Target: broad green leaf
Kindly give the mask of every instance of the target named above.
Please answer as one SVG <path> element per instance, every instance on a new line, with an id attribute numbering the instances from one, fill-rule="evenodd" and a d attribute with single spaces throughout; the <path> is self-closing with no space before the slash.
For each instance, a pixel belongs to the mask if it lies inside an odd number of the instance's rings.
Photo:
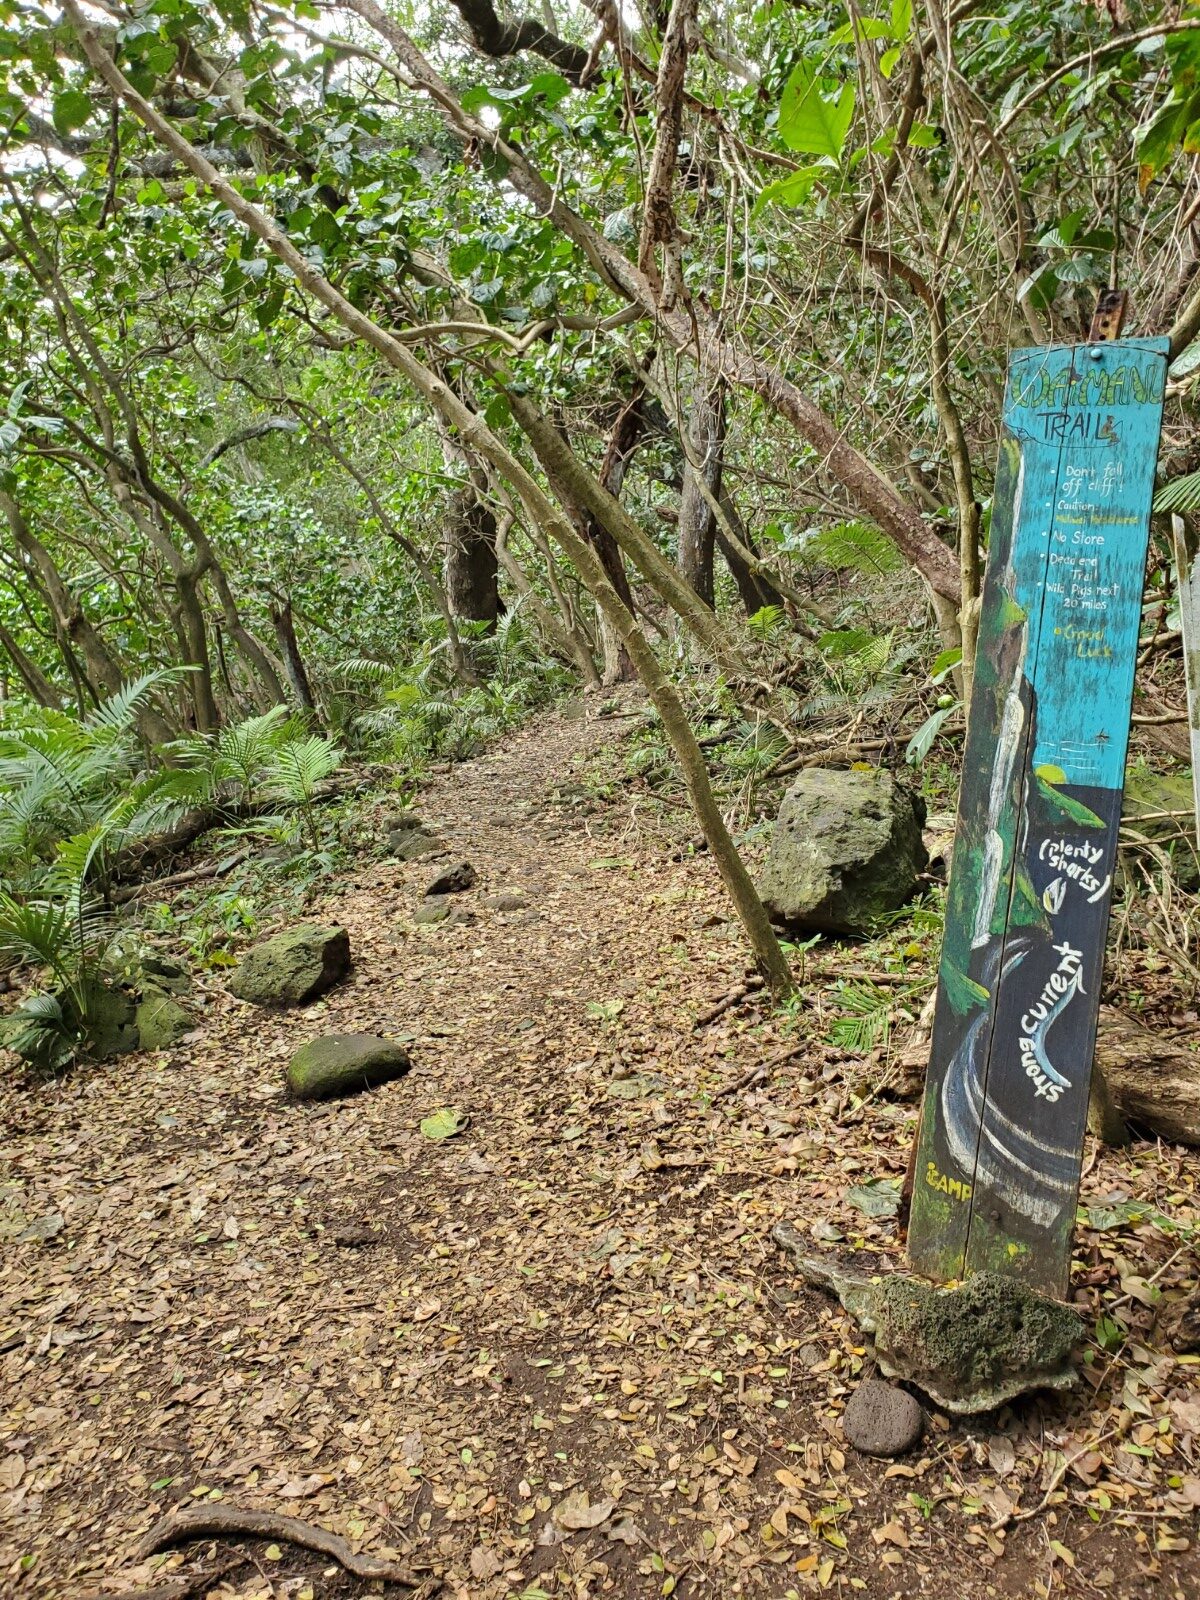
<path id="1" fill-rule="evenodd" d="M 420 1121 L 420 1131 L 427 1138 L 434 1141 L 446 1140 L 464 1131 L 469 1124 L 470 1118 L 464 1113 L 454 1108 L 443 1108 Z"/>
<path id="2" fill-rule="evenodd" d="M 947 675 L 961 662 L 962 655 L 961 647 L 956 647 L 941 651 L 935 659 L 930 670 L 930 681 L 934 684 L 938 684 L 944 681 Z"/>
<path id="3" fill-rule="evenodd" d="M 911 738 L 906 748 L 905 755 L 906 762 L 912 765 L 919 765 L 927 756 L 944 722 L 958 707 L 952 706 L 934 711 Z"/>
<path id="4" fill-rule="evenodd" d="M 69 135 L 86 123 L 92 113 L 92 104 L 88 95 L 78 90 L 65 90 L 56 96 L 53 105 L 52 120 L 57 131 L 64 136 Z"/>
<path id="5" fill-rule="evenodd" d="M 792 70 L 784 90 L 779 113 L 779 132 L 785 143 L 795 151 L 840 159 L 853 116 L 856 94 L 851 83 L 839 85 L 820 80 L 806 63 L 801 62 Z"/>
<path id="6" fill-rule="evenodd" d="M 754 207 L 754 216 L 757 217 L 765 206 L 771 203 L 792 207 L 803 204 L 807 199 L 814 185 L 820 177 L 830 177 L 829 169 L 819 165 L 811 165 L 800 169 L 768 185 L 762 190 Z"/>
<path id="7" fill-rule="evenodd" d="M 927 149 L 936 148 L 943 142 L 943 135 L 937 128 L 922 122 L 915 122 L 909 132 L 907 143 L 910 147 Z"/>

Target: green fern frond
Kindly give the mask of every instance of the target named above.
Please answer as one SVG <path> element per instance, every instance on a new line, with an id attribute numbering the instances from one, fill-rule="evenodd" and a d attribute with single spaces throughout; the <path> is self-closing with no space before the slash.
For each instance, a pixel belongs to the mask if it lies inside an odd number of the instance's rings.
<path id="1" fill-rule="evenodd" d="M 839 570 L 853 570 L 885 575 L 901 571 L 905 564 L 894 544 L 881 530 L 867 523 L 853 521 L 835 525 L 814 534 L 806 540 L 800 553 L 803 561 Z"/>
<path id="2" fill-rule="evenodd" d="M 74 941 L 74 931 L 69 910 L 63 903 L 47 899 L 21 902 L 0 890 L 0 953 L 20 963 L 51 968 L 62 983 L 69 982 L 72 975 L 71 953 Z"/>
<path id="3" fill-rule="evenodd" d="M 317 785 L 336 771 L 343 758 L 343 751 L 321 735 L 310 735 L 306 738 L 290 740 L 275 751 L 267 787 L 273 798 L 297 805 L 306 805 L 312 801 Z"/>
<path id="4" fill-rule="evenodd" d="M 147 672 L 125 684 L 105 701 L 83 722 L 82 727 L 86 733 L 107 741 L 130 732 L 135 727 L 138 714 L 157 690 L 180 680 L 195 669 L 191 667 L 172 667 Z"/>
<path id="5" fill-rule="evenodd" d="M 1186 514 L 1200 511 L 1200 470 L 1174 477 L 1156 493 L 1153 503 L 1153 510 L 1157 513 L 1172 513 Z"/>
<path id="6" fill-rule="evenodd" d="M 881 1043 L 886 1043 L 890 1033 L 892 997 L 872 983 L 842 984 L 837 998 L 845 1014 L 832 1023 L 828 1036 L 831 1043 L 854 1053 L 867 1053 Z"/>

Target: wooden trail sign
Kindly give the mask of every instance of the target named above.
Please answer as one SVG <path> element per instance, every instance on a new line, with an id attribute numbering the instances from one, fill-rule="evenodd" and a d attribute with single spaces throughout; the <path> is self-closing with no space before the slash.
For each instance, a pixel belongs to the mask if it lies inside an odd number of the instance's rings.
<path id="1" fill-rule="evenodd" d="M 908 1247 L 915 1268 L 942 1281 L 988 1268 L 1019 1277 L 1043 1293 L 1062 1294 L 1067 1286 L 1124 775 L 1150 515 L 1167 361 L 1167 339 L 1131 340 L 1014 352 L 1009 371 L 929 1070 L 915 1160 Z"/>

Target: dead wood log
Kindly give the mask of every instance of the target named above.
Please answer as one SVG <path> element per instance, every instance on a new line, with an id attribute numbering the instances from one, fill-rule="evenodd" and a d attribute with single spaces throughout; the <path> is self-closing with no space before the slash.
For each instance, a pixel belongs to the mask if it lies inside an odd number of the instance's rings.
<path id="1" fill-rule="evenodd" d="M 764 979 L 758 974 L 748 976 L 732 988 L 719 1000 L 697 1016 L 693 1024 L 694 1030 L 698 1031 L 704 1028 L 752 995 L 758 996 L 764 986 Z"/>
<path id="2" fill-rule="evenodd" d="M 1101 1006 L 1094 1062 L 1094 1079 L 1089 1119 L 1090 1130 L 1106 1144 L 1119 1144 L 1126 1141 L 1124 1124 L 1174 1143 L 1200 1146 L 1200 1054 L 1131 1020 L 1111 1006 Z M 922 1092 L 930 1045 L 927 1027 L 919 1026 L 898 1048 L 890 1063 L 900 1071 L 900 1081 L 891 1091 L 897 1099 L 916 1098 Z"/>
<path id="3" fill-rule="evenodd" d="M 206 833 L 216 828 L 250 820 L 276 809 L 276 802 L 263 801 L 248 804 L 234 803 L 200 808 L 187 813 L 168 829 L 140 840 L 118 856 L 111 869 L 113 881 L 123 882 L 138 878 L 164 862 L 180 855 Z M 315 786 L 313 801 L 322 804 L 371 786 L 377 780 L 374 770 L 351 778 L 328 778 Z"/>
<path id="4" fill-rule="evenodd" d="M 288 1543 L 329 1556 L 355 1577 L 382 1580 L 415 1589 L 423 1580 L 402 1566 L 388 1559 L 355 1553 L 344 1538 L 322 1527 L 288 1515 L 209 1503 L 179 1508 L 167 1514 L 142 1538 L 136 1553 L 139 1562 L 164 1549 L 202 1539 L 232 1539 L 248 1537 Z"/>
<path id="5" fill-rule="evenodd" d="M 1175 1143 L 1200 1145 L 1200 1055 L 1130 1019 L 1108 1006 L 1102 1008 L 1094 1063 L 1104 1080 L 1112 1103 L 1125 1122 Z"/>

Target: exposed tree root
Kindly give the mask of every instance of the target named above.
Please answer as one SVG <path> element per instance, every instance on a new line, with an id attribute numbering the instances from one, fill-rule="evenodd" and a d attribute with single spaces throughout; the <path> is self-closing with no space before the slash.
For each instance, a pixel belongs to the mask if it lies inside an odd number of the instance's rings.
<path id="1" fill-rule="evenodd" d="M 365 1579 L 379 1579 L 415 1589 L 423 1580 L 407 1569 L 387 1559 L 355 1553 L 344 1538 L 317 1525 L 288 1515 L 210 1504 L 178 1508 L 160 1520 L 141 1540 L 136 1554 L 139 1561 L 167 1548 L 200 1539 L 247 1537 L 269 1539 L 292 1544 L 329 1556 L 354 1576 Z"/>
<path id="2" fill-rule="evenodd" d="M 692 1028 L 697 1031 L 705 1027 L 752 995 L 758 995 L 763 989 L 765 980 L 759 975 L 751 975 L 731 988 L 724 996 L 696 1018 Z"/>

